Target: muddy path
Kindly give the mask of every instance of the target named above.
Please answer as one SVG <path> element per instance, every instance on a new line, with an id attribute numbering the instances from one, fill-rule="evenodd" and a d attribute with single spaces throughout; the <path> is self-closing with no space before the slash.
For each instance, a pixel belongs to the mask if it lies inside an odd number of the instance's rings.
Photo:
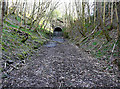
<path id="1" fill-rule="evenodd" d="M 6 79 L 3 80 L 3 87 L 72 87 L 109 87 L 111 86 L 116 87 L 120 87 L 119 76 L 118 70 L 116 66 L 114 65 L 109 65 L 106 63 L 102 60 L 98 60 L 95 58 L 94 58 L 89 54 L 85 52 L 80 48 L 65 40 L 63 44 L 55 44 L 57 45 L 53 47 L 49 47 L 43 46 L 38 49 L 36 54 L 33 56 L 32 56 L 30 60 L 26 60 L 26 64 L 22 66 L 19 70 L 14 70 L 10 73 L 10 77 Z M 108 67 L 109 66 L 112 68 L 110 70 Z"/>

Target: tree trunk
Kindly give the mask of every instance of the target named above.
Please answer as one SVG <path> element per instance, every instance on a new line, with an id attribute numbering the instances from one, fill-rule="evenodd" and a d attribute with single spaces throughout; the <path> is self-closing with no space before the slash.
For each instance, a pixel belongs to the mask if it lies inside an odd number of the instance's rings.
<path id="1" fill-rule="evenodd" d="M 1 30 L 0 35 L 0 40 L 1 40 L 2 28 L 2 17 L 1 16 L 2 16 L 1 12 L 2 14 L 2 9 L 1 8 L 2 2 L 0 1 L 0 26 Z"/>
<path id="2" fill-rule="evenodd" d="M 6 10 L 5 8 L 5 13 L 7 16 L 8 12 L 8 0 L 6 0 L 5 5 Z"/>
<path id="3" fill-rule="evenodd" d="M 118 65 L 120 71 L 120 0 L 117 4 L 117 8 L 118 18 Z"/>
<path id="4" fill-rule="evenodd" d="M 89 3 L 87 3 L 88 9 L 89 19 L 89 23 L 91 23 L 90 14 L 90 8 Z"/>
<path id="5" fill-rule="evenodd" d="M 105 27 L 105 13 L 106 3 L 104 1 L 104 5 L 103 16 L 103 23 Z"/>
<path id="6" fill-rule="evenodd" d="M 4 7 L 5 3 L 4 1 L 0 4 L 2 4 L 2 8 L 1 15 L 1 29 L 0 38 L 2 38 L 2 34 L 3 26 L 3 21 L 4 13 L 5 5 Z"/>
<path id="7" fill-rule="evenodd" d="M 0 88 L 2 88 L 1 84 L 2 85 L 2 74 L 0 69 Z M 2 59 L 2 47 L 1 47 L 1 43 L 0 43 L 0 59 Z M 1 14 L 0 14 L 0 28 L 1 28 Z M 0 13 L 1 13 L 1 1 L 0 1 Z M 0 68 L 2 68 L 1 61 L 0 61 Z M 0 40 L 1 40 L 1 35 L 2 33 L 0 32 Z M 1 42 L 1 41 L 0 41 Z"/>
<path id="8" fill-rule="evenodd" d="M 36 5 L 35 0 L 34 1 L 34 3 L 31 15 L 31 19 L 30 22 L 31 22 L 29 30 L 31 30 L 32 27 L 34 23 L 34 17 L 35 9 Z"/>
<path id="9" fill-rule="evenodd" d="M 112 26 L 113 18 L 113 0 L 112 0 L 111 11 L 111 24 Z"/>
<path id="10" fill-rule="evenodd" d="M 94 8 L 94 27 L 95 29 L 96 21 L 96 1 L 93 3 L 95 3 Z"/>
<path id="11" fill-rule="evenodd" d="M 112 38 L 110 37 L 108 31 L 107 31 L 102 19 L 101 15 L 100 8 L 101 7 L 99 1 L 97 5 L 98 9 L 97 11 L 98 13 L 98 18 L 100 22 L 102 29 L 103 32 L 108 42 L 111 41 Z"/>
<path id="12" fill-rule="evenodd" d="M 82 31 L 84 35 L 84 37 L 86 32 L 85 25 L 85 2 L 82 2 L 82 17 L 83 27 Z"/>
<path id="13" fill-rule="evenodd" d="M 0 27 L 1 28 L 1 32 L 0 32 L 0 39 L 2 43 L 3 17 L 4 17 L 4 9 L 5 9 L 5 6 L 4 5 L 5 5 L 5 1 L 4 0 L 2 2 L 0 1 L 0 4 L 2 4 L 2 9 L 0 8 L 1 9 L 1 13 L 0 14 L 1 14 L 1 23 L 0 26 L 2 26 Z M 2 77 L 2 74 L 0 70 L 0 89 L 2 87 L 1 84 L 2 84 L 2 80 L 1 77 Z M 1 59 L 2 56 L 2 49 L 1 48 L 2 45 L 0 44 L 0 59 Z M 2 60 L 0 60 L 0 68 L 3 68 L 1 67 L 1 62 L 2 62 Z M 1 5 L 0 5 L 1 6 Z"/>

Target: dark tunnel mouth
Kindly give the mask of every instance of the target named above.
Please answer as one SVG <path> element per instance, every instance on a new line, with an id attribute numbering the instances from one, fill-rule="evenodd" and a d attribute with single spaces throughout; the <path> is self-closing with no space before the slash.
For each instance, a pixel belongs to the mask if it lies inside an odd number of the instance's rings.
<path id="1" fill-rule="evenodd" d="M 58 27 L 57 26 L 54 30 L 54 32 L 59 31 L 57 32 L 62 32 L 62 28 Z"/>

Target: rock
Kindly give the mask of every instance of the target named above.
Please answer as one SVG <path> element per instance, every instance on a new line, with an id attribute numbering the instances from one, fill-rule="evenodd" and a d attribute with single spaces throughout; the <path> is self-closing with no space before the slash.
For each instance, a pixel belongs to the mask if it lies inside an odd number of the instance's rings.
<path id="1" fill-rule="evenodd" d="M 39 42 L 35 40 L 34 42 L 35 44 L 39 43 Z"/>
<path id="2" fill-rule="evenodd" d="M 6 62 L 9 64 L 13 64 L 14 63 L 13 60 L 7 60 Z"/>
<path id="3" fill-rule="evenodd" d="M 32 47 L 35 49 L 38 49 L 38 47 L 36 46 Z"/>
<path id="4" fill-rule="evenodd" d="M 6 73 L 5 72 L 2 76 L 3 80 L 5 78 L 8 78 L 10 76 Z"/>
<path id="5" fill-rule="evenodd" d="M 76 80 L 74 79 L 71 80 L 72 82 Z"/>
<path id="6" fill-rule="evenodd" d="M 113 73 L 113 70 L 111 69 L 110 68 L 109 73 Z"/>
<path id="7" fill-rule="evenodd" d="M 61 75 L 60 80 L 64 80 L 66 78 L 62 76 Z"/>
<path id="8" fill-rule="evenodd" d="M 25 60 L 22 60 L 21 63 L 25 64 Z"/>

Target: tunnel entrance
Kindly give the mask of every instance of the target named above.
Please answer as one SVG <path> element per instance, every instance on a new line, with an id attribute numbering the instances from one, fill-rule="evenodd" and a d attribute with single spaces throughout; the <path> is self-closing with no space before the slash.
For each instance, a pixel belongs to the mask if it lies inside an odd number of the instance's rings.
<path id="1" fill-rule="evenodd" d="M 53 32 L 52 39 L 53 41 L 50 41 L 46 44 L 44 45 L 47 47 L 55 47 L 57 44 L 57 42 L 64 42 L 63 35 L 63 33 L 62 28 L 58 27 L 56 27 Z M 54 40 L 56 42 L 53 42 Z"/>
<path id="2" fill-rule="evenodd" d="M 53 36 L 60 37 L 64 36 L 63 35 L 62 28 L 58 27 L 56 27 L 53 32 Z"/>
<path id="3" fill-rule="evenodd" d="M 62 31 L 62 28 L 58 27 L 57 27 L 53 30 L 56 31 L 60 31 L 58 32 Z"/>

